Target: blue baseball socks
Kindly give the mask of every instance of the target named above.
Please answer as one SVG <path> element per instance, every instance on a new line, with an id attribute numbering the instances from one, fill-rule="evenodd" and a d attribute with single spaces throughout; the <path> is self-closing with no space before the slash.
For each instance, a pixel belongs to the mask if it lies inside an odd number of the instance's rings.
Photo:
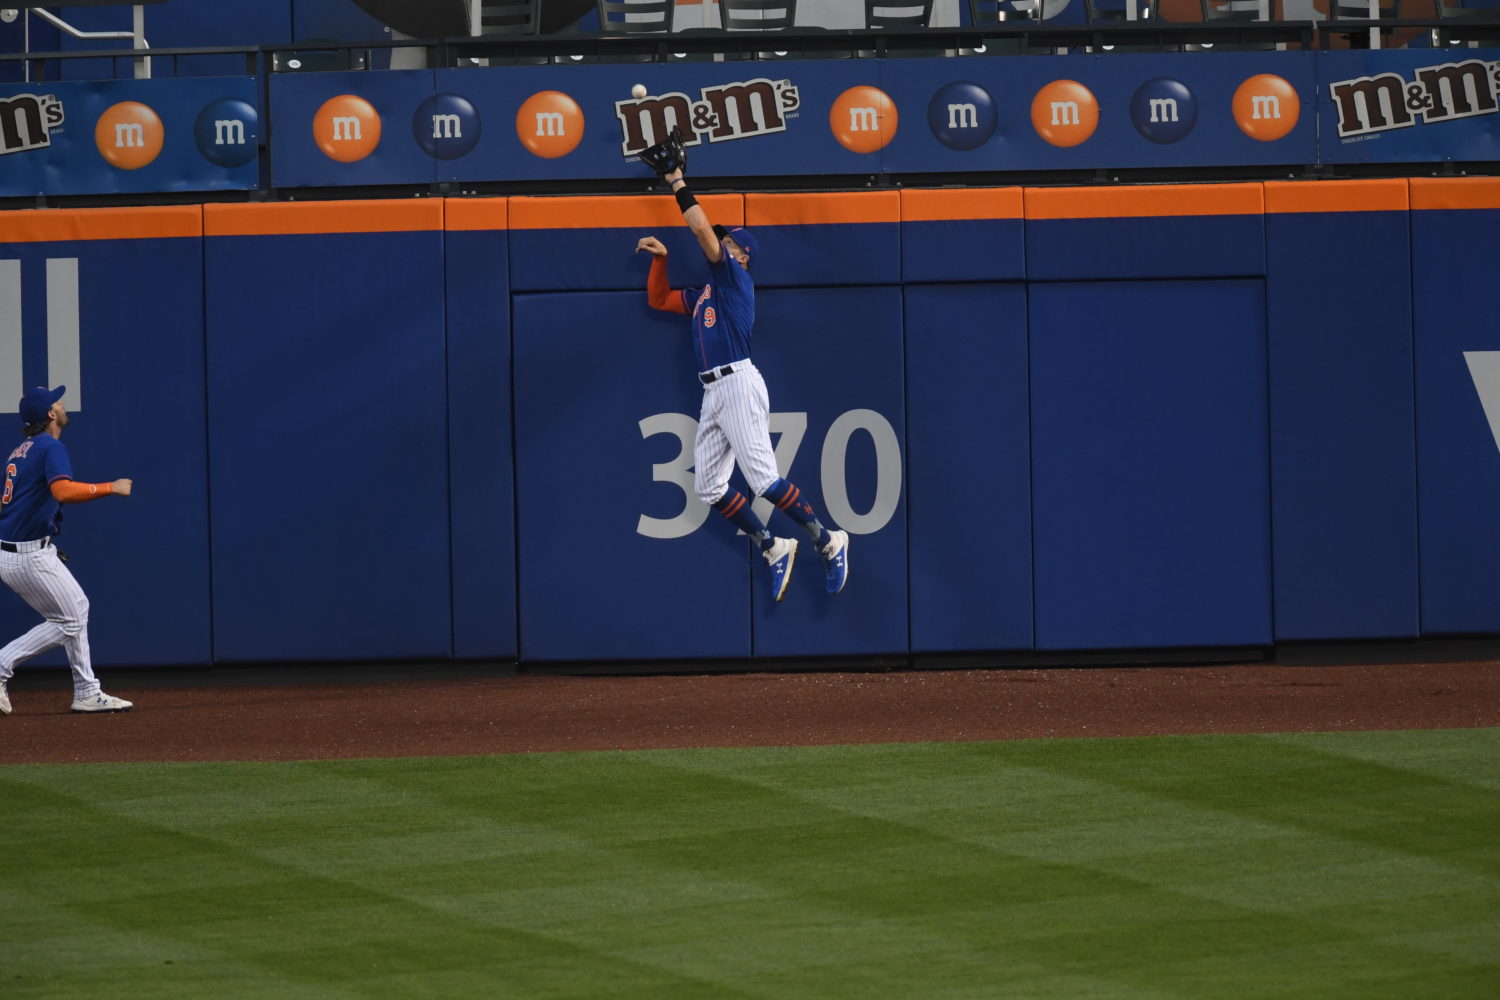
<path id="1" fill-rule="evenodd" d="M 830 541 L 830 534 L 819 521 L 810 505 L 800 498 L 800 489 L 784 478 L 778 478 L 762 495 L 773 502 L 777 508 L 785 513 L 804 528 L 817 544 L 820 550 Z"/>
<path id="2" fill-rule="evenodd" d="M 737 490 L 731 489 L 720 499 L 711 506 L 758 544 L 763 551 L 771 546 L 774 540 L 772 534 L 754 513 L 746 497 Z"/>

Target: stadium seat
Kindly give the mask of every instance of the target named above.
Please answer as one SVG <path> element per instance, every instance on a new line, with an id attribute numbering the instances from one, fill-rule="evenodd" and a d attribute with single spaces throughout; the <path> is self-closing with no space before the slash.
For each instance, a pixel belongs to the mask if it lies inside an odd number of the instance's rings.
<path id="1" fill-rule="evenodd" d="M 670 31 L 674 6 L 673 0 L 598 0 L 597 5 L 601 32 L 613 34 L 665 33 Z"/>
<path id="2" fill-rule="evenodd" d="M 717 7 L 721 26 L 724 30 L 735 31 L 755 30 L 760 31 L 783 30 L 795 26 L 797 0 L 718 0 Z"/>
<path id="3" fill-rule="evenodd" d="M 865 0 L 864 13 L 864 26 L 870 29 L 885 29 L 890 28 L 903 30 L 928 27 L 932 16 L 932 0 Z"/>

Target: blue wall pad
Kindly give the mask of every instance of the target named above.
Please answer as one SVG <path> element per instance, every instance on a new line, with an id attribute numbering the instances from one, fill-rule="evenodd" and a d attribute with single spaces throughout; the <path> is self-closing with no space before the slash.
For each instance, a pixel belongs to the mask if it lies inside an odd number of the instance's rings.
<path id="1" fill-rule="evenodd" d="M 1034 286 L 1030 298 L 1036 640 L 1039 649 L 1262 645 L 1272 640 L 1264 298 L 1263 281 L 1205 281 L 1064 283 Z"/>
<path id="2" fill-rule="evenodd" d="M 1419 632 L 1415 425 L 1408 213 L 1387 211 L 1267 215 L 1270 272 L 1267 281 L 1270 380 L 1276 636 L 1278 640 L 1413 637 Z M 1380 247 L 1379 253 L 1349 253 L 1352 247 Z"/>
<path id="3" fill-rule="evenodd" d="M 951 651 L 1032 648 L 1030 421 L 1026 288 L 1019 284 L 909 286 L 905 291 L 908 397 L 911 617 L 912 651 Z"/>
<path id="4" fill-rule="evenodd" d="M 1027 277 L 1033 281 L 1103 279 L 1260 276 L 1265 273 L 1264 225 L 1261 215 L 1181 216 L 1177 217 L 1028 220 L 1026 225 Z"/>
<path id="5" fill-rule="evenodd" d="M 1025 277 L 1025 222 L 1019 219 L 978 219 L 943 221 L 905 221 L 901 227 L 902 280 L 906 282 L 935 282 L 1019 280 Z"/>
<path id="6" fill-rule="evenodd" d="M 1495 295 L 1493 249 L 1500 244 L 1500 210 L 1430 211 L 1411 212 L 1415 333 L 1419 508 L 1420 512 L 1422 633 L 1427 634 L 1491 632 L 1500 630 L 1500 462 L 1495 430 L 1500 429 L 1500 403 L 1496 352 L 1500 350 L 1500 308 Z M 1479 390 L 1489 391 L 1488 405 Z"/>
<path id="7" fill-rule="evenodd" d="M 218 660 L 447 658 L 452 655 L 449 550 L 447 396 L 445 387 L 443 233 L 418 231 L 346 235 L 226 236 L 207 239 L 209 432 L 211 461 L 215 651 Z"/>
<path id="8" fill-rule="evenodd" d="M 512 446 L 510 297 L 504 278 L 507 271 L 508 233 L 497 231 L 446 232 L 448 442 L 452 484 L 449 503 L 452 531 L 453 649 L 455 658 L 513 658 L 517 657 L 514 465 Z"/>

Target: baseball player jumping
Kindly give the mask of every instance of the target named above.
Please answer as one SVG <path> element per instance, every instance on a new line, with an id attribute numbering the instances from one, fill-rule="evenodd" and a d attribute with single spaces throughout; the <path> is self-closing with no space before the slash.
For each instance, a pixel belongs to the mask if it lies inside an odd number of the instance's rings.
<path id="1" fill-rule="evenodd" d="M 12 713 L 6 685 L 19 664 L 61 644 L 67 653 L 74 684 L 73 712 L 117 712 L 132 709 L 133 703 L 104 693 L 91 667 L 87 630 L 89 602 L 53 542 L 62 517 L 58 504 L 84 502 L 108 495 L 130 496 L 132 479 L 118 479 L 108 483 L 90 484 L 74 482 L 68 452 L 58 439 L 70 420 L 60 401 L 66 387 L 51 389 L 40 387 L 28 391 L 19 402 L 25 438 L 8 456 L 0 510 L 0 578 L 46 620 L 0 649 L 0 715 Z"/>
<path id="2" fill-rule="evenodd" d="M 770 437 L 768 392 L 761 374 L 749 358 L 754 315 L 754 286 L 750 273 L 757 243 L 748 229 L 713 226 L 682 178 L 685 155 L 675 129 L 673 138 L 646 151 L 641 157 L 670 184 L 685 220 L 708 260 L 711 282 L 701 288 L 672 290 L 667 277 L 667 248 L 652 235 L 639 239 L 636 250 L 652 254 L 647 296 L 654 309 L 692 316 L 693 350 L 704 392 L 694 449 L 696 494 L 757 543 L 771 568 L 773 600 L 782 601 L 799 546 L 795 539 L 775 537 L 753 512 L 749 500 L 728 484 L 736 460 L 754 494 L 766 497 L 810 534 L 825 561 L 827 592 L 839 593 L 847 582 L 848 534 L 823 527 L 797 486 L 778 475 Z"/>

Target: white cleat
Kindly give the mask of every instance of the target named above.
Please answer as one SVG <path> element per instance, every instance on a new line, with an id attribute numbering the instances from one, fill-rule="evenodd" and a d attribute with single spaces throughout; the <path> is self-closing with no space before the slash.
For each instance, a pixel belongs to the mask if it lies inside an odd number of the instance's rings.
<path id="1" fill-rule="evenodd" d="M 847 580 L 848 566 L 848 534 L 842 530 L 831 530 L 829 543 L 820 550 L 826 562 L 827 572 L 826 576 L 827 592 L 831 594 L 839 593 L 844 587 Z"/>
<path id="2" fill-rule="evenodd" d="M 8 682 L 0 679 L 0 714 L 7 715 L 12 714 L 12 707 L 7 688 Z"/>
<path id="3" fill-rule="evenodd" d="M 773 601 L 780 603 L 789 583 L 797 549 L 797 540 L 785 538 L 775 538 L 771 547 L 762 554 L 772 569 L 772 585 Z"/>
<path id="4" fill-rule="evenodd" d="M 89 713 L 102 713 L 127 711 L 134 707 L 132 702 L 109 695 L 101 691 L 91 698 L 74 700 L 71 707 L 72 712 Z"/>

